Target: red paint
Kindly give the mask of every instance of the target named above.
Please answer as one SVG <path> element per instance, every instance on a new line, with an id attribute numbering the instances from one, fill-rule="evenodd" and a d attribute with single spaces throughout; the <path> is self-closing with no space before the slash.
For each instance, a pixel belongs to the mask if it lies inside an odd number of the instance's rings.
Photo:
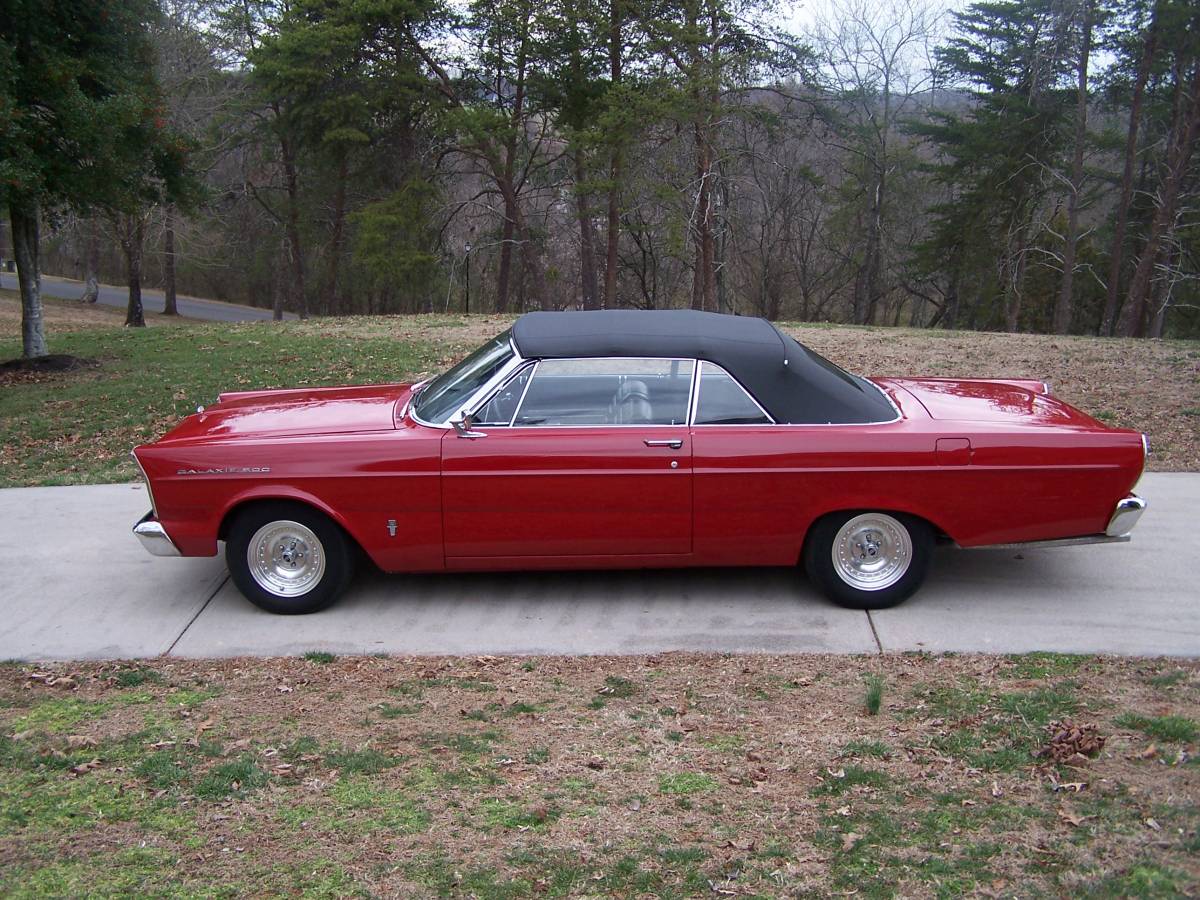
<path id="1" fill-rule="evenodd" d="M 876 379 L 903 414 L 893 423 L 863 426 L 699 426 L 483 429 L 489 437 L 472 440 L 416 423 L 404 412 L 410 391 L 406 385 L 224 394 L 216 406 L 186 419 L 163 439 L 135 450 L 152 485 L 159 520 L 184 555 L 215 555 L 222 522 L 240 504 L 262 499 L 290 499 L 312 504 L 336 520 L 383 570 L 396 572 L 473 569 L 610 568 L 710 565 L 789 565 L 797 562 L 808 527 L 822 514 L 845 509 L 883 509 L 920 515 L 963 546 L 1084 536 L 1104 532 L 1115 505 L 1133 487 L 1144 465 L 1140 433 L 1110 428 L 1045 393 L 1039 382 Z M 647 447 L 644 440 L 682 440 L 681 448 Z M 386 530 L 389 518 L 398 524 L 394 538 Z"/>

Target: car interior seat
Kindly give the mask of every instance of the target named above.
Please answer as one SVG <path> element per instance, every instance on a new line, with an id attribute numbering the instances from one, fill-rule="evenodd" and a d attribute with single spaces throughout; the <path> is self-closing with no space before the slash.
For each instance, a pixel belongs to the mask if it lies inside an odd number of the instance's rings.
<path id="1" fill-rule="evenodd" d="M 644 424 L 653 422 L 654 418 L 647 385 L 642 380 L 629 380 L 621 383 L 613 398 L 609 408 L 609 419 L 614 424 Z"/>

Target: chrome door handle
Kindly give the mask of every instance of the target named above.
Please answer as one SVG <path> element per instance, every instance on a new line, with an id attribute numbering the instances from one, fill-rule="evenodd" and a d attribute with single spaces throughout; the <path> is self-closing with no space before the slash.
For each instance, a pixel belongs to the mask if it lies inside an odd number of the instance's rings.
<path id="1" fill-rule="evenodd" d="M 683 444 L 683 439 L 651 440 L 648 439 L 643 442 L 648 447 L 668 447 L 674 449 L 680 449 Z"/>

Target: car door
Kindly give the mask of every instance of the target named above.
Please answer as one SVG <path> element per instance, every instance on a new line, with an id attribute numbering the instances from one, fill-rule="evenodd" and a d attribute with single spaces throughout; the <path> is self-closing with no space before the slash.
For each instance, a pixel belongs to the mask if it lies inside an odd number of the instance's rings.
<path id="1" fill-rule="evenodd" d="M 695 363 L 689 359 L 548 359 L 520 372 L 481 407 L 467 435 L 449 430 L 442 440 L 442 497 L 446 563 L 507 559 L 586 562 L 592 559 L 689 555 L 692 544 L 691 448 L 687 420 Z"/>

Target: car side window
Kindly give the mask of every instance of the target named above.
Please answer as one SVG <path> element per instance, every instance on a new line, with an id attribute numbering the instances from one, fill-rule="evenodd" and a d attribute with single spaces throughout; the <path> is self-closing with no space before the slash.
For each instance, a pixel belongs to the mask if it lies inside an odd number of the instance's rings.
<path id="1" fill-rule="evenodd" d="M 539 363 L 513 421 L 515 426 L 664 425 L 686 424 L 694 360 L 598 358 L 594 359 L 546 359 Z"/>
<path id="2" fill-rule="evenodd" d="M 473 424 L 477 426 L 508 426 L 511 422 L 521 399 L 533 373 L 535 366 L 530 365 L 522 368 L 500 388 L 491 397 L 475 414 Z"/>
<path id="3" fill-rule="evenodd" d="M 719 367 L 705 361 L 701 364 L 698 403 L 694 423 L 698 425 L 751 424 L 769 424 L 771 420 L 735 379 Z"/>

